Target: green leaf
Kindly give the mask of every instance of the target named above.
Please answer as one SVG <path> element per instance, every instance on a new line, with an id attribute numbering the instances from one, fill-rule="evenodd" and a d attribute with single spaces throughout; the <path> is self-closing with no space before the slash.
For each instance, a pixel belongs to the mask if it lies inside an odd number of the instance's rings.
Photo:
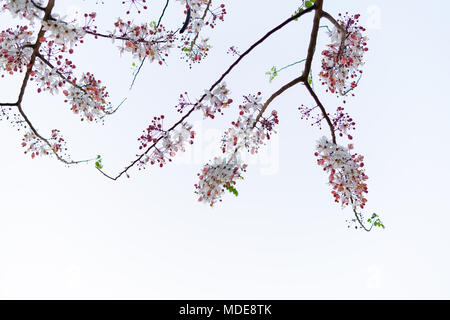
<path id="1" fill-rule="evenodd" d="M 314 4 L 310 1 L 306 1 L 305 4 L 306 8 L 308 8 L 312 6 Z"/>
<path id="2" fill-rule="evenodd" d="M 226 190 L 227 190 L 231 193 L 235 195 L 237 197 L 238 195 L 238 191 L 233 187 L 235 186 L 231 185 L 235 183 L 232 181 L 231 182 L 227 182 L 224 186 Z"/>
<path id="3" fill-rule="evenodd" d="M 95 163 L 96 168 L 98 169 L 102 169 L 103 167 L 102 162 L 101 164 L 102 159 L 101 161 L 101 155 L 97 155 L 97 159 L 96 157 L 97 161 Z"/>
<path id="4" fill-rule="evenodd" d="M 278 76 L 278 71 L 276 67 L 274 66 L 270 69 L 271 70 L 265 73 L 265 74 L 270 76 L 269 82 L 272 82 L 275 77 Z"/>

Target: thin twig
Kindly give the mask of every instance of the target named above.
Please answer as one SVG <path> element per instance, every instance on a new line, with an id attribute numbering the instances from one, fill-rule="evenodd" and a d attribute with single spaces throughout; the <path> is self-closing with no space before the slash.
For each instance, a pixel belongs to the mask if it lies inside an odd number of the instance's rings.
<path id="1" fill-rule="evenodd" d="M 161 15 L 160 16 L 158 22 L 156 26 L 156 28 L 158 28 L 165 13 L 169 3 L 169 0 L 167 0 L 164 8 Z"/>
<path id="2" fill-rule="evenodd" d="M 330 130 L 332 138 L 333 143 L 336 144 L 337 142 L 336 140 L 335 129 L 327 113 L 325 108 L 314 91 L 309 84 L 308 81 L 304 81 L 304 84 L 307 89 L 321 110 L 324 118 L 325 118 Z"/>

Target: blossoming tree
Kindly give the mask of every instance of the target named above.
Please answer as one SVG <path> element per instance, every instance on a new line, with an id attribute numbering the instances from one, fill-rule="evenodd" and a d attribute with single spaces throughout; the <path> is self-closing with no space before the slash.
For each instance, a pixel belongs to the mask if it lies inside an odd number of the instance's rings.
<path id="1" fill-rule="evenodd" d="M 58 129 L 52 130 L 48 138 L 40 134 L 25 113 L 22 104 L 27 88 L 33 82 L 39 92 L 62 95 L 70 110 L 84 121 L 101 122 L 119 108 L 111 105 L 106 87 L 90 72 L 79 73 L 71 57 L 77 45 L 87 37 L 112 40 L 122 53 L 130 54 L 138 61 L 139 67 L 135 73 L 135 80 L 145 61 L 163 64 L 171 51 L 177 50 L 189 64 L 201 63 L 212 50 L 207 40 L 201 36 L 205 28 L 214 28 L 219 21 L 223 21 L 227 12 L 224 4 L 217 4 L 212 0 L 179 0 L 185 13 L 185 20 L 180 29 L 171 29 L 161 24 L 170 0 L 165 0 L 165 6 L 157 22 L 134 24 L 129 17 L 149 9 L 146 0 L 130 0 L 121 2 L 125 7 L 124 16 L 111 23 L 112 32 L 103 32 L 96 24 L 96 13 L 86 13 L 83 20 L 67 20 L 54 12 L 55 0 L 0 0 L 2 14 L 10 14 L 21 21 L 21 25 L 0 31 L 0 70 L 2 77 L 18 73 L 24 74 L 16 102 L 0 102 L 0 114 L 23 130 L 22 148 L 33 157 L 51 155 L 67 165 L 93 161 L 98 171 L 113 181 L 128 175 L 130 170 L 151 165 L 164 166 L 196 139 L 189 117 L 199 111 L 206 118 L 213 119 L 229 108 L 237 112 L 237 118 L 225 132 L 222 142 L 222 156 L 213 159 L 201 168 L 195 188 L 198 200 L 213 206 L 222 200 L 222 195 L 227 191 L 237 195 L 236 182 L 244 176 L 247 165 L 241 161 L 243 152 L 256 153 L 274 133 L 279 121 L 277 111 L 267 109 L 277 97 L 293 86 L 303 85 L 316 103 L 311 107 L 302 105 L 299 109 L 303 119 L 313 118 L 313 125 L 327 125 L 330 134 L 318 140 L 315 154 L 318 164 L 327 173 L 333 199 L 344 207 L 349 206 L 354 214 L 353 222 L 368 232 L 373 226 L 385 228 L 377 214 L 373 214 L 366 220 L 361 212 L 365 206 L 368 189 L 363 156 L 355 153 L 351 133 L 355 126 L 354 120 L 339 106 L 334 114 L 327 111 L 312 86 L 312 61 L 317 54 L 316 45 L 321 19 L 327 20 L 332 26 L 327 30 L 331 41 L 321 52 L 320 82 L 330 94 L 345 97 L 356 88 L 361 77 L 364 53 L 368 50 L 365 29 L 359 25 L 359 15 L 341 15 L 336 19 L 324 10 L 323 0 L 302 1 L 300 7 L 283 22 L 269 31 L 241 54 L 234 46 L 229 51 L 237 58 L 200 97 L 193 101 L 185 94 L 180 95 L 177 110 L 180 114 L 180 119 L 169 127 L 164 126 L 164 115 L 154 117 L 139 139 L 139 151 L 135 159 L 116 174 L 106 173 L 99 157 L 88 160 L 72 160 L 68 154 L 64 139 Z M 305 59 L 296 63 L 304 63 L 303 72 L 265 99 L 261 92 L 245 95 L 241 104 L 235 103 L 225 81 L 228 74 L 262 43 L 290 23 L 308 14 L 313 14 L 313 24 Z M 271 81 L 281 71 L 273 67 L 269 73 Z M 338 145 L 338 139 L 350 140 Z"/>

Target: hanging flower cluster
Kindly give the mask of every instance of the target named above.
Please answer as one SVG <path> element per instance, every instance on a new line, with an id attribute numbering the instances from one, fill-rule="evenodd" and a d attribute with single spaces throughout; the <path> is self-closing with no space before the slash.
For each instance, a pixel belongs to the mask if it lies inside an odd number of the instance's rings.
<path id="1" fill-rule="evenodd" d="M 225 191 L 227 186 L 235 183 L 237 179 L 242 179 L 242 175 L 246 170 L 247 165 L 243 163 L 235 156 L 230 159 L 222 158 L 215 158 L 209 163 L 204 166 L 199 174 L 199 182 L 195 186 L 195 193 L 199 195 L 198 201 L 206 203 L 213 207 L 216 202 L 221 201 L 221 197 Z"/>
<path id="2" fill-rule="evenodd" d="M 227 190 L 237 195 L 237 191 L 234 187 L 237 179 L 242 179 L 242 173 L 246 171 L 247 165 L 241 162 L 242 151 L 246 150 L 253 154 L 259 151 L 260 146 L 264 144 L 266 139 L 270 139 L 274 126 L 279 123 L 277 112 L 273 111 L 269 118 L 260 117 L 257 122 L 257 118 L 263 108 L 263 104 L 261 104 L 261 93 L 254 95 L 244 96 L 245 102 L 239 106 L 239 116 L 237 120 L 232 122 L 232 126 L 226 131 L 222 140 L 222 147 L 223 157 L 219 158 L 214 158 L 213 161 L 205 165 L 199 175 L 199 181 L 195 186 L 195 193 L 199 195 L 199 201 L 207 203 L 213 206 L 216 202 L 221 201 L 222 194 Z"/>
<path id="3" fill-rule="evenodd" d="M 185 151 L 186 145 L 193 144 L 193 140 L 195 137 L 195 131 L 192 130 L 192 125 L 186 122 L 182 123 L 181 127 L 173 130 L 163 130 L 163 123 L 164 117 L 162 114 L 160 117 L 156 117 L 152 120 L 152 124 L 145 130 L 143 135 L 138 140 L 141 144 L 139 148 L 141 150 L 147 148 L 149 144 L 155 146 L 150 154 L 146 154 L 141 160 L 139 164 L 141 168 L 145 168 L 145 165 L 150 164 L 152 165 L 157 164 L 162 168 L 167 162 L 171 162 L 176 153 Z"/>
<path id="4" fill-rule="evenodd" d="M 52 41 L 56 44 L 65 46 L 72 47 L 85 36 L 86 32 L 85 32 L 84 28 L 80 28 L 76 26 L 63 21 L 59 19 L 48 21 L 43 21 L 42 24 L 43 29 L 46 30 L 46 37 Z M 39 39 L 39 41 L 44 42 L 46 38 L 42 39 Z"/>
<path id="5" fill-rule="evenodd" d="M 368 178 L 364 171 L 364 156 L 349 153 L 354 146 L 350 144 L 348 148 L 334 144 L 325 137 L 322 137 L 317 143 L 317 150 L 315 154 L 319 166 L 323 167 L 323 170 L 329 173 L 329 183 L 332 187 L 332 193 L 336 202 L 341 203 L 343 207 L 351 204 L 353 209 L 360 208 L 364 208 L 366 201 L 365 195 L 368 191 L 366 181 Z"/>
<path id="6" fill-rule="evenodd" d="M 33 32 L 26 26 L 17 26 L 16 29 L 9 28 L 0 32 L 0 70 L 5 70 L 7 73 L 12 74 L 16 72 L 22 72 L 24 67 L 28 65 L 33 50 L 30 46 L 33 40 Z"/>
<path id="7" fill-rule="evenodd" d="M 111 36 L 114 42 L 115 39 L 123 40 L 119 48 L 121 53 L 126 52 L 130 52 L 134 58 L 141 60 L 147 57 L 150 62 L 157 61 L 162 65 L 168 55 L 170 49 L 173 45 L 174 39 L 173 33 L 168 31 L 161 24 L 157 27 L 155 23 L 135 25 L 130 21 L 125 22 L 120 17 L 114 24 L 115 28 L 114 32 Z"/>
<path id="8" fill-rule="evenodd" d="M 27 132 L 24 136 L 22 140 L 22 147 L 26 148 L 24 154 L 30 153 L 33 159 L 37 156 L 45 156 L 51 154 L 56 154 L 62 151 L 66 151 L 65 144 L 65 140 L 61 136 L 59 130 L 55 129 L 51 133 L 51 137 L 47 140 L 48 144 L 44 141 L 38 137 L 32 132 Z"/>
<path id="9" fill-rule="evenodd" d="M 14 18 L 18 17 L 27 19 L 31 21 L 35 19 L 41 19 L 43 15 L 43 11 L 38 8 L 37 6 L 43 7 L 43 0 L 5 0 L 3 5 L 0 7 L 1 9 L 10 11 L 10 12 Z"/>
<path id="10" fill-rule="evenodd" d="M 336 26 L 329 33 L 331 40 L 327 50 L 322 51 L 322 70 L 319 75 L 323 85 L 326 85 L 328 89 L 331 93 L 336 93 L 344 95 L 357 86 L 357 79 L 363 71 L 359 68 L 363 65 L 363 55 L 368 50 L 367 45 L 367 37 L 362 34 L 366 29 L 358 25 L 359 14 L 343 17 L 338 22 L 345 31 L 344 35 Z M 345 37 L 342 44 L 342 37 Z"/>
<path id="11" fill-rule="evenodd" d="M 205 102 L 198 103 L 196 108 L 202 110 L 205 118 L 209 118 L 214 119 L 216 112 L 222 113 L 222 110 L 230 105 L 234 101 L 228 97 L 231 91 L 227 87 L 225 82 L 220 83 L 215 89 L 211 90 L 205 90 L 205 99 L 204 97 Z"/>
<path id="12" fill-rule="evenodd" d="M 234 153 L 239 149 L 245 149 L 251 153 L 249 154 L 254 154 L 258 152 L 260 146 L 264 144 L 266 139 L 270 139 L 271 134 L 275 132 L 272 128 L 279 123 L 277 111 L 273 110 L 269 118 L 261 117 L 256 124 L 256 119 L 263 107 L 261 100 L 261 94 L 259 91 L 257 95 L 252 95 L 244 96 L 244 104 L 239 106 L 239 116 L 237 120 L 232 122 L 232 126 L 226 131 L 222 141 L 222 153 Z"/>
<path id="13" fill-rule="evenodd" d="M 66 97 L 65 102 L 69 103 L 72 111 L 76 114 L 80 114 L 82 122 L 85 119 L 89 121 L 97 121 L 101 119 L 109 112 L 110 112 L 111 106 L 107 99 L 109 95 L 105 87 L 101 85 L 101 81 L 95 79 L 94 75 L 88 72 L 88 73 L 83 74 L 80 80 L 74 80 L 72 84 L 68 89 L 63 91 L 63 93 Z"/>

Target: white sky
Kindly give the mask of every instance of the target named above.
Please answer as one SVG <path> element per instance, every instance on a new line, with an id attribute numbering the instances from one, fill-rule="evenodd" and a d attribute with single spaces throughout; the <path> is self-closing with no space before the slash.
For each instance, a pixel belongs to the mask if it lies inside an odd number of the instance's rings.
<path id="1" fill-rule="evenodd" d="M 233 108 L 218 120 L 201 122 L 201 115 L 193 116 L 200 138 L 191 150 L 177 162 L 166 167 L 131 171 L 131 178 L 113 182 L 100 175 L 91 164 L 67 168 L 54 159 L 31 160 L 21 149 L 21 135 L 4 120 L 0 125 L 1 147 L 0 170 L 0 298 L 67 298 L 224 299 L 407 298 L 450 298 L 449 252 L 450 236 L 447 230 L 450 219 L 448 148 L 450 109 L 445 97 L 449 69 L 448 1 L 433 1 L 428 4 L 438 10 L 427 10 L 420 1 L 348 1 L 325 1 L 324 8 L 335 16 L 338 12 L 360 13 L 370 39 L 364 74 L 354 98 L 348 100 L 346 108 L 356 121 L 355 149 L 366 157 L 369 190 L 366 214 L 378 212 L 388 229 L 369 233 L 347 229 L 345 219 L 352 214 L 333 202 L 326 176 L 316 164 L 313 154 L 316 139 L 325 134 L 301 119 L 297 107 L 312 102 L 303 86 L 293 88 L 272 104 L 280 112 L 279 134 L 267 152 L 252 160 L 244 180 L 238 183 L 239 198 L 226 194 L 223 202 L 213 209 L 196 201 L 193 184 L 201 167 L 218 149 L 220 135 L 237 113 Z M 177 119 L 175 108 L 179 93 L 187 91 L 193 99 L 200 96 L 235 59 L 225 51 L 233 45 L 243 51 L 266 32 L 290 16 L 300 1 L 288 0 L 275 4 L 270 0 L 225 1 L 228 11 L 226 18 L 211 34 L 213 49 L 205 62 L 189 69 L 174 49 L 166 67 L 146 63 L 133 90 L 128 90 L 132 75 L 131 58 L 121 57 L 109 40 L 89 41 L 77 49 L 73 58 L 79 71 L 91 71 L 108 86 L 114 104 L 128 96 L 126 104 L 102 126 L 82 123 L 70 111 L 61 96 L 36 95 L 35 87 L 29 85 L 23 106 L 37 128 L 46 136 L 55 127 L 62 131 L 74 159 L 89 158 L 101 153 L 106 172 L 114 174 L 131 161 L 137 151 L 137 138 L 154 115 L 165 114 L 169 123 Z M 272 66 L 282 67 L 305 57 L 312 18 L 309 14 L 303 21 L 290 24 L 247 57 L 226 80 L 236 102 L 245 94 L 261 91 L 266 97 L 300 73 L 299 66 L 284 71 L 270 84 L 265 73 Z M 98 7 L 93 1 L 57 1 L 57 12 L 97 10 L 104 31 L 120 13 L 120 2 Z M 22 77 L 0 79 L 0 101 L 15 101 Z M 163 23 L 173 29 L 183 23 L 182 6 L 172 0 Z M 325 106 L 332 112 L 342 103 L 325 93 L 316 77 L 316 89 Z M 157 20 L 165 1 L 153 1 L 145 19 Z M 320 67 L 320 52 L 328 38 L 322 30 L 313 67 L 316 76 Z M 2 29 L 18 22 L 3 13 L 0 25 Z"/>

